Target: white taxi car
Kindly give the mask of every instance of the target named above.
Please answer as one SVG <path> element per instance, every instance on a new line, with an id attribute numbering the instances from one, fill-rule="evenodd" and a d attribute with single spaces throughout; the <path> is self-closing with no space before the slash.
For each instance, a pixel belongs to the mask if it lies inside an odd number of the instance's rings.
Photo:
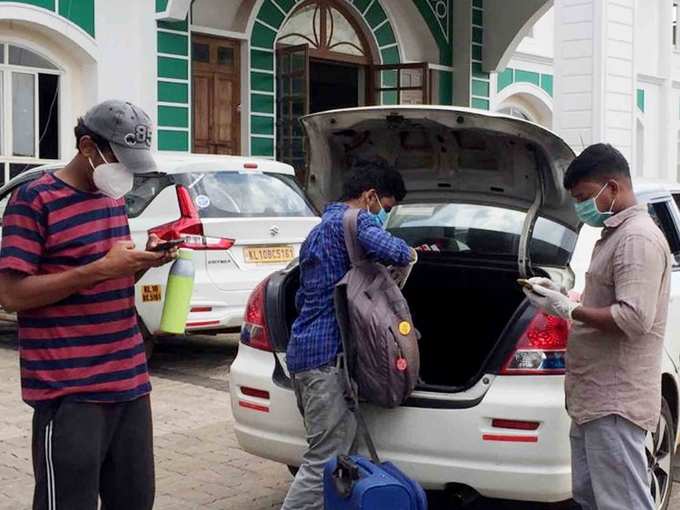
<path id="1" fill-rule="evenodd" d="M 187 327 L 187 332 L 216 332 L 241 328 L 247 297 L 259 282 L 273 272 L 283 268 L 298 255 L 301 243 L 318 220 L 318 215 L 296 182 L 293 167 L 275 161 L 225 156 L 182 155 L 172 156 L 160 154 L 155 157 L 162 173 L 137 176 L 133 190 L 126 197 L 131 234 L 136 246 L 144 246 L 149 232 L 153 232 L 165 239 L 185 239 L 184 246 L 194 249 L 195 285 Z M 136 300 L 142 328 L 149 340 L 158 332 L 164 292 L 169 266 L 148 272 L 137 285 Z M 50 165 L 35 168 L 19 175 L 0 188 L 0 218 L 13 191 L 23 184 L 63 165 Z"/>
<path id="2" fill-rule="evenodd" d="M 532 275 L 547 275 L 580 292 L 598 231 L 580 227 L 570 198 L 560 183 L 574 153 L 558 136 L 536 125 L 513 118 L 448 107 L 400 106 L 338 110 L 304 117 L 311 154 L 308 194 L 318 207 L 338 194 L 337 187 L 352 155 L 342 140 L 347 134 L 369 132 L 372 142 L 391 149 L 383 152 L 403 176 L 409 192 L 404 203 L 392 210 L 386 228 L 412 245 L 436 247 L 421 254 L 404 289 L 416 327 L 420 330 L 421 382 L 410 399 L 397 409 L 387 410 L 366 406 L 365 414 L 380 453 L 428 488 L 519 501 L 558 502 L 571 498 L 570 420 L 565 410 L 564 379 L 568 324 L 531 307 L 515 280 Z M 294 264 L 261 283 L 250 298 L 238 354 L 230 373 L 231 402 L 238 441 L 245 451 L 292 466 L 299 465 L 306 447 L 304 429 L 286 367 L 285 351 L 296 312 L 293 299 L 299 286 L 299 267 Z M 672 488 L 672 460 L 678 444 L 680 369 L 680 267 L 673 271 L 671 304 L 663 364 L 663 413 L 657 430 L 648 436 L 647 449 L 653 494 L 659 510 L 667 509 Z M 665 233 L 675 256 L 680 255 L 680 214 L 669 191 L 658 185 L 637 186 L 638 194 Z"/>

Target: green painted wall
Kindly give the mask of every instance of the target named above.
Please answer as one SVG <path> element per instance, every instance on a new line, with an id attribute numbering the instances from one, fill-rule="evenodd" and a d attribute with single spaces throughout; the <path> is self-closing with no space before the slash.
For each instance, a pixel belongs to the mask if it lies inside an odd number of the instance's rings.
<path id="1" fill-rule="evenodd" d="M 161 102 L 165 102 L 185 104 L 189 102 L 189 95 L 188 84 L 170 82 L 162 81 L 158 81 L 158 100 Z"/>
<path id="2" fill-rule="evenodd" d="M 0 2 L 7 2 L 9 1 L 23 3 L 33 5 L 47 9 L 53 11 L 55 10 L 55 0 L 0 0 Z"/>
<path id="3" fill-rule="evenodd" d="M 188 51 L 189 37 L 185 35 L 181 35 L 167 32 L 157 32 L 157 47 L 159 53 L 172 54 L 184 56 L 188 55 Z"/>
<path id="4" fill-rule="evenodd" d="M 490 74 L 483 71 L 482 61 L 483 57 L 484 9 L 484 5 L 483 0 L 473 0 L 471 13 L 472 33 L 470 44 L 471 57 L 470 90 L 470 106 L 477 109 L 490 110 Z"/>
<path id="5" fill-rule="evenodd" d="M 642 89 L 637 89 L 636 100 L 638 109 L 639 108 L 644 114 L 645 110 L 645 91 Z"/>
<path id="6" fill-rule="evenodd" d="M 440 54 L 440 64 L 449 66 L 453 65 L 453 46 L 451 41 L 451 37 L 453 24 L 453 0 L 444 0 L 444 5 L 439 2 L 435 3 L 430 0 L 413 0 L 415 4 L 428 26 L 438 46 Z"/>
<path id="7" fill-rule="evenodd" d="M 449 71 L 437 71 L 439 78 L 439 104 L 444 105 L 453 105 L 453 72 Z"/>
<path id="8" fill-rule="evenodd" d="M 84 30 L 93 37 L 95 36 L 95 0 L 60 0 L 58 14 L 72 22 Z M 0 3 L 8 1 L 12 1 L 37 6 L 55 12 L 56 10 L 56 0 L 0 0 Z"/>
<path id="9" fill-rule="evenodd" d="M 173 151 L 186 152 L 191 150 L 191 111 L 190 82 L 191 74 L 189 21 L 186 19 L 178 22 L 157 21 L 157 87 L 158 107 L 157 111 L 158 125 L 158 149 L 164 151 Z M 167 5 L 167 0 L 157 0 L 156 5 L 157 11 L 162 12 Z"/>
<path id="10" fill-rule="evenodd" d="M 515 83 L 529 83 L 541 88 L 552 97 L 554 89 L 554 77 L 550 74 L 544 74 L 536 72 L 510 68 L 506 68 L 503 72 L 499 73 L 497 79 L 497 91 L 500 92 L 504 89 Z"/>
<path id="11" fill-rule="evenodd" d="M 158 149 L 161 151 L 188 151 L 190 146 L 189 135 L 188 131 L 172 131 L 159 128 L 158 133 Z"/>

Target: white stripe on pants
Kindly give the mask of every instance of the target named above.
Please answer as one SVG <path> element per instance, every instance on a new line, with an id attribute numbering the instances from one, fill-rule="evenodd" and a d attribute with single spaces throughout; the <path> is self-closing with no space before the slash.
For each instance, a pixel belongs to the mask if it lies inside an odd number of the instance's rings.
<path id="1" fill-rule="evenodd" d="M 47 477 L 47 486 L 48 508 L 50 510 L 56 510 L 55 480 L 54 467 L 52 459 L 52 443 L 53 421 L 51 421 L 46 425 L 45 432 L 45 440 L 44 438 L 45 448 L 46 471 Z"/>

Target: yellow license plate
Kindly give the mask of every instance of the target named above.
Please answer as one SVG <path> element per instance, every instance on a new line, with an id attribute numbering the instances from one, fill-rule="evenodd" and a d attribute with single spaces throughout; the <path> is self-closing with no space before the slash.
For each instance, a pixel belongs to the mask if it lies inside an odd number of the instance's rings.
<path id="1" fill-rule="evenodd" d="M 292 246 L 262 246 L 260 247 L 246 247 L 244 251 L 245 257 L 245 261 L 248 263 L 262 264 L 273 263 L 285 263 L 291 261 L 294 257 L 294 250 Z"/>

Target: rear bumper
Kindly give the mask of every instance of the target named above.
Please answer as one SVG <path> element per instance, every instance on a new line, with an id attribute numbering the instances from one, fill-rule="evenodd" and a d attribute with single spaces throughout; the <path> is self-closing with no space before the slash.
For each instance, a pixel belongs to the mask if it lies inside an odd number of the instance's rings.
<path id="1" fill-rule="evenodd" d="M 202 331 L 216 331 L 238 328 L 242 326 L 245 309 L 249 296 L 258 283 L 256 279 L 246 280 L 240 274 L 240 281 L 233 282 L 233 288 L 219 289 L 208 277 L 207 272 L 201 271 L 197 276 L 191 303 L 191 311 L 187 319 L 187 332 L 198 333 Z"/>
<path id="2" fill-rule="evenodd" d="M 565 412 L 561 377 L 497 377 L 481 404 L 471 409 L 440 409 L 403 407 L 393 410 L 376 409 L 366 406 L 364 411 L 371 430 L 380 432 L 373 435 L 382 457 L 393 461 L 427 488 L 440 489 L 451 483 L 467 485 L 486 497 L 545 502 L 562 501 L 571 498 L 570 453 L 568 435 L 569 419 Z M 293 392 L 273 383 L 274 358 L 272 354 L 240 345 L 238 355 L 231 368 L 231 401 L 235 422 L 235 433 L 242 448 L 250 453 L 290 465 L 299 465 L 305 449 L 303 423 L 298 413 Z M 540 423 L 539 431 L 528 434 L 490 428 L 492 418 L 536 421 Z M 484 439 L 490 435 L 503 437 L 535 435 L 535 442 L 513 442 Z M 271 398 L 263 399 L 245 396 L 240 389 L 245 386 L 268 391 Z"/>
<path id="3" fill-rule="evenodd" d="M 242 326 L 245 309 L 245 304 L 234 306 L 226 306 L 222 304 L 211 303 L 210 306 L 203 302 L 192 302 L 192 309 L 201 309 L 209 307 L 210 311 L 201 311 L 191 312 L 187 319 L 186 330 L 193 333 L 202 331 L 223 330 L 238 328 Z"/>

